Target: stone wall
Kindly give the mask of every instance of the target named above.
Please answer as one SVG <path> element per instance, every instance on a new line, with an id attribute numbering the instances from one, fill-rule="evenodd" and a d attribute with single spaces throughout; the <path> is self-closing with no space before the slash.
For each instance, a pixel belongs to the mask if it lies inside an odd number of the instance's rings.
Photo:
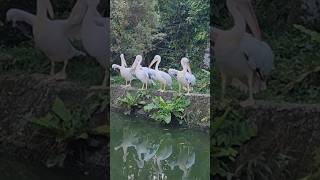
<path id="1" fill-rule="evenodd" d="M 208 94 L 202 94 L 190 93 L 190 95 L 185 96 L 191 101 L 190 105 L 185 111 L 187 115 L 186 116 L 186 124 L 190 127 L 208 129 L 208 128 L 210 124 L 210 95 Z M 111 89 L 110 93 L 111 97 L 111 107 L 116 110 L 122 109 L 123 112 L 126 109 L 120 105 L 118 98 L 120 97 L 120 98 L 125 96 L 127 92 L 131 93 L 132 95 L 136 94 L 138 90 L 133 88 L 127 88 L 116 86 L 112 86 Z M 157 96 L 161 96 L 164 100 L 169 100 L 173 97 L 176 92 L 171 91 L 165 92 L 153 91 L 155 92 L 150 92 L 151 97 Z M 148 103 L 152 102 L 152 98 L 147 98 L 143 99 L 146 103 Z M 137 112 L 141 114 L 146 115 L 147 113 L 142 110 L 141 110 Z"/>

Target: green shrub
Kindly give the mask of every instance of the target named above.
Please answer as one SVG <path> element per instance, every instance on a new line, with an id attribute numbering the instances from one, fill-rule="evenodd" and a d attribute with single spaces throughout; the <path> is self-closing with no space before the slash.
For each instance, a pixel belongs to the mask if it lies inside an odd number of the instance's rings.
<path id="1" fill-rule="evenodd" d="M 183 96 L 176 96 L 171 100 L 166 101 L 161 97 L 160 96 L 152 99 L 153 102 L 144 106 L 144 110 L 148 112 L 151 112 L 151 118 L 158 121 L 163 122 L 167 124 L 170 124 L 172 120 L 172 115 L 180 120 L 184 119 L 184 112 L 186 108 L 190 105 L 190 101 Z M 182 121 L 179 122 L 182 123 Z"/>

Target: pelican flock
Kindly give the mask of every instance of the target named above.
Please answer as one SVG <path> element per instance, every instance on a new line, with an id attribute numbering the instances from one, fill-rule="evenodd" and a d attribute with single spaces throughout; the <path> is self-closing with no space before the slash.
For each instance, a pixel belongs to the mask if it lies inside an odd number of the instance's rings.
<path id="1" fill-rule="evenodd" d="M 81 9 L 81 0 L 79 0 L 73 9 L 68 19 L 62 20 L 51 20 L 54 16 L 54 12 L 50 0 L 37 0 L 37 8 L 36 15 L 17 9 L 9 9 L 6 16 L 8 21 L 13 23 L 13 26 L 15 26 L 17 22 L 24 22 L 32 26 L 33 34 L 35 45 L 38 48 L 50 59 L 51 63 L 51 67 L 50 74 L 53 78 L 58 79 L 66 79 L 67 75 L 66 70 L 68 64 L 68 60 L 76 56 L 85 55 L 85 53 L 76 49 L 71 43 L 70 38 L 74 38 L 76 36 L 73 32 L 80 28 L 83 16 L 85 12 L 80 13 L 79 9 Z M 59 73 L 55 74 L 55 62 L 63 62 L 64 64 L 63 69 Z M 48 14 L 50 17 L 49 19 Z"/>
<path id="2" fill-rule="evenodd" d="M 224 98 L 227 82 L 245 92 L 248 92 L 249 96 L 247 100 L 241 102 L 240 105 L 244 107 L 254 105 L 255 103 L 253 96 L 253 94 L 265 89 L 266 89 L 266 80 L 274 65 L 274 54 L 268 44 L 261 40 L 261 33 L 256 16 L 252 7 L 251 0 L 227 0 L 227 7 L 234 21 L 234 26 L 229 30 L 223 30 L 216 28 L 211 28 L 212 39 L 214 42 L 214 54 L 221 73 L 222 81 L 222 99 Z M 247 33 L 246 28 L 247 24 L 252 34 Z"/>
<path id="3" fill-rule="evenodd" d="M 154 58 L 151 62 L 148 67 L 142 67 L 141 63 L 143 59 L 141 55 L 137 55 L 134 62 L 130 68 L 126 67 L 126 62 L 122 53 L 121 58 L 121 65 L 113 64 L 112 67 L 114 69 L 119 69 L 121 77 L 126 80 L 126 87 L 127 85 L 127 81 L 130 81 L 130 85 L 133 79 L 138 79 L 142 84 L 141 90 L 147 90 L 149 84 L 154 85 L 156 81 L 160 83 L 160 87 L 159 92 L 165 92 L 167 88 L 172 89 L 173 84 L 172 77 L 176 78 L 178 82 L 179 86 L 179 93 L 181 93 L 181 88 L 185 89 L 188 95 L 196 84 L 196 77 L 192 73 L 189 59 L 185 57 L 182 58 L 181 61 L 182 70 L 181 71 L 173 69 L 169 69 L 168 72 L 163 71 L 159 70 L 159 65 L 161 61 L 161 56 L 156 54 Z M 153 70 L 152 67 L 155 63 L 155 67 Z"/>
<path id="4" fill-rule="evenodd" d="M 96 8 L 101 0 L 78 0 L 68 18 L 64 20 L 50 20 L 54 18 L 54 12 L 50 0 L 37 0 L 37 10 L 36 15 L 17 9 L 9 9 L 7 12 L 7 21 L 12 22 L 15 27 L 16 22 L 24 22 L 32 26 L 35 46 L 43 52 L 51 61 L 51 66 L 50 75 L 58 80 L 63 80 L 67 78 L 66 70 L 69 60 L 77 56 L 85 56 L 87 54 L 95 58 L 100 65 L 105 69 L 105 75 L 102 83 L 102 87 L 106 87 L 109 75 L 108 59 L 109 55 L 109 42 L 109 27 L 110 22 L 109 18 L 102 17 Z M 87 53 L 77 50 L 72 44 L 72 40 L 79 37 L 86 52 Z M 55 74 L 55 62 L 64 62 L 63 68 L 59 73 Z"/>
<path id="5" fill-rule="evenodd" d="M 24 22 L 32 26 L 35 45 L 40 50 L 47 56 L 51 63 L 50 73 L 51 77 L 57 80 L 64 80 L 68 77 L 66 71 L 69 60 L 78 56 L 92 56 L 105 70 L 102 85 L 94 88 L 106 88 L 109 78 L 109 50 L 109 35 L 110 19 L 103 16 L 96 10 L 100 0 L 77 0 L 68 18 L 61 20 L 54 19 L 54 11 L 50 0 L 37 0 L 37 11 L 35 15 L 18 9 L 9 9 L 7 12 L 7 21 L 12 22 L 15 27 L 16 22 Z M 196 83 L 196 79 L 191 70 L 189 60 L 185 57 L 181 59 L 182 71 L 171 69 L 167 72 L 160 70 L 159 67 L 161 60 L 161 55 L 156 55 L 148 67 L 143 67 L 141 63 L 143 59 L 141 55 L 137 55 L 135 60 L 131 67 L 127 67 L 126 61 L 121 53 L 121 65 L 113 64 L 111 69 L 118 69 L 122 78 L 126 81 L 125 87 L 130 86 L 133 79 L 138 79 L 142 84 L 141 90 L 147 90 L 149 85 L 154 85 L 156 81 L 160 83 L 160 87 L 159 91 L 163 92 L 168 89 L 172 89 L 173 82 L 172 77 L 176 78 L 179 84 L 179 92 L 181 92 L 181 87 L 186 90 L 188 94 L 192 91 L 193 87 Z M 83 48 L 85 52 L 80 51 L 73 46 L 73 39 L 80 38 Z M 55 74 L 55 66 L 56 62 L 64 62 L 62 70 Z M 154 70 L 151 68 L 155 64 Z"/>

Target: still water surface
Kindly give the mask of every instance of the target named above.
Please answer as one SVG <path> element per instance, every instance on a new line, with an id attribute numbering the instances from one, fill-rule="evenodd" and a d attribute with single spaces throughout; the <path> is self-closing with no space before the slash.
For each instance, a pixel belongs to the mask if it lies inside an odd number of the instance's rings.
<path id="1" fill-rule="evenodd" d="M 141 119 L 134 117 L 129 117 L 121 114 L 111 113 L 111 131 L 110 154 L 111 180 L 209 180 L 210 167 L 209 152 L 209 134 L 198 131 L 183 129 L 168 129 L 148 119 Z"/>

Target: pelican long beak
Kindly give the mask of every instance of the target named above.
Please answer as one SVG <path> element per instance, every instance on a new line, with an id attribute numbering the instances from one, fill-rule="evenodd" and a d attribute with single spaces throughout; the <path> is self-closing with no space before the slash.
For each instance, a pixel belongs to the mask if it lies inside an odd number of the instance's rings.
<path id="1" fill-rule="evenodd" d="M 126 61 L 123 54 L 120 55 L 121 61 L 121 65 L 125 67 L 127 67 Z"/>
<path id="2" fill-rule="evenodd" d="M 239 6 L 239 8 L 242 14 L 243 14 L 246 21 L 254 37 L 260 40 L 261 38 L 261 31 L 258 22 L 257 17 L 256 17 L 254 9 L 251 3 L 249 2 L 245 2 L 247 3 L 241 3 Z"/>
<path id="3" fill-rule="evenodd" d="M 45 5 L 47 9 L 47 11 L 51 19 L 55 18 L 54 17 L 54 13 L 52 5 L 50 1 L 51 0 L 46 0 L 45 3 Z"/>
<path id="4" fill-rule="evenodd" d="M 138 64 L 138 60 L 136 58 L 131 67 L 131 68 L 135 69 L 136 68 Z"/>
<path id="5" fill-rule="evenodd" d="M 149 67 L 150 69 L 153 65 L 155 63 L 159 60 L 155 58 L 154 58 L 150 64 Z"/>

